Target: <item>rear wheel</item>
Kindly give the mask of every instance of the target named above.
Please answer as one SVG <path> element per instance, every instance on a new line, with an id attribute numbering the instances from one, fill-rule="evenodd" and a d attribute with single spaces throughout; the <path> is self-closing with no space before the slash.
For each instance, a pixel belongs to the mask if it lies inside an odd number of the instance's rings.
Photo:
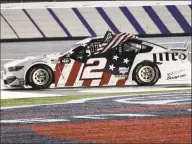
<path id="1" fill-rule="evenodd" d="M 33 67 L 29 73 L 29 82 L 32 87 L 32 88 L 39 89 L 44 89 L 49 88 L 53 81 L 53 75 L 52 70 L 47 66 L 43 65 L 40 65 Z"/>
<path id="2" fill-rule="evenodd" d="M 157 82 L 160 77 L 160 73 L 158 68 L 154 63 L 148 62 L 144 62 L 142 63 L 137 66 L 136 65 L 134 76 L 136 78 L 134 78 L 137 84 L 141 86 L 149 86 L 153 85 Z"/>

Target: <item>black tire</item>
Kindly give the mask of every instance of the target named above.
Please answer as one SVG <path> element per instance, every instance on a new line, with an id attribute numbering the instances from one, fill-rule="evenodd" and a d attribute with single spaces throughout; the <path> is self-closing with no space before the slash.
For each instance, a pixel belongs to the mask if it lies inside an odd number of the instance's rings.
<path id="1" fill-rule="evenodd" d="M 34 67 L 30 70 L 28 77 L 30 85 L 31 86 L 33 87 L 31 88 L 38 89 L 45 89 L 50 87 L 50 86 L 53 82 L 54 76 L 52 71 L 48 66 L 44 65 L 38 65 Z"/>
<path id="2" fill-rule="evenodd" d="M 137 65 L 135 69 L 134 68 L 134 72 L 133 74 L 135 82 L 140 86 L 151 86 L 155 84 L 158 80 L 160 77 L 160 72 L 156 64 L 146 61 L 148 62 L 143 62 Z"/>

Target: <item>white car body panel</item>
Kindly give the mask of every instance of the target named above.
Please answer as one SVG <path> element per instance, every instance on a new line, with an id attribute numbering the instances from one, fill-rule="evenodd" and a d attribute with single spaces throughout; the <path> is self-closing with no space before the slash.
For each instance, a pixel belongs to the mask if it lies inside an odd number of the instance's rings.
<path id="1" fill-rule="evenodd" d="M 8 85 L 6 83 L 5 86 L 13 86 L 26 87 L 26 74 L 29 69 L 33 66 L 39 64 L 43 64 L 48 66 L 55 72 L 56 65 L 57 65 L 53 60 L 57 61 L 61 55 L 62 54 L 58 53 L 57 54 L 53 54 L 41 56 L 35 56 L 27 57 L 23 59 L 10 62 L 4 65 L 4 68 L 6 72 L 3 73 L 3 79 L 5 80 L 10 77 L 14 77 L 18 78 L 13 82 Z M 189 79 L 190 76 L 191 78 L 191 63 L 187 58 L 181 61 L 178 57 L 178 60 L 174 61 L 162 61 L 164 62 L 158 61 L 163 64 L 158 64 L 159 69 L 161 74 L 161 78 L 158 80 L 168 81 L 170 81 L 170 79 L 168 80 L 168 75 L 171 75 L 171 77 L 180 76 L 182 75 L 182 77 L 179 77 L 174 80 L 184 80 Z M 164 49 L 158 46 L 151 44 L 154 47 L 152 51 L 147 53 L 140 53 L 136 55 L 134 62 L 130 70 L 129 77 L 126 81 L 124 85 L 128 85 L 132 83 L 132 78 L 134 69 L 140 62 L 148 60 L 149 61 L 153 62 L 154 58 L 153 59 L 153 55 L 155 52 L 158 56 L 158 53 L 173 52 L 168 49 Z M 65 64 L 61 75 L 56 86 L 57 87 L 69 87 L 66 85 L 73 66 L 75 62 L 72 58 L 70 64 Z M 81 64 L 78 74 L 75 80 L 73 85 L 69 86 L 70 87 L 82 87 L 84 83 L 86 83 L 90 82 L 90 86 L 99 86 L 99 85 L 102 80 L 100 79 L 91 80 L 91 83 L 89 80 L 85 81 L 83 80 L 79 80 L 80 77 L 83 70 L 84 64 Z M 113 75 L 112 75 L 107 85 L 108 86 L 112 86 L 116 85 L 117 82 L 123 78 L 118 78 Z M 8 67 L 13 67 L 15 66 L 24 66 L 24 68 L 18 71 L 10 72 L 8 71 Z M 90 38 L 79 42 L 79 43 L 83 44 L 82 45 L 90 40 Z M 188 55 L 187 51 L 177 51 L 180 53 L 185 53 L 185 55 Z"/>

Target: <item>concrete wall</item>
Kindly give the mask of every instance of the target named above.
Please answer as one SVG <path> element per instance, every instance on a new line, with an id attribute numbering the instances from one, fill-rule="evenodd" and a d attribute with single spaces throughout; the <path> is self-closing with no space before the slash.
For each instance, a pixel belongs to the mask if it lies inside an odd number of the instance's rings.
<path id="1" fill-rule="evenodd" d="M 23 6 L 25 7 L 13 8 L 5 8 L 5 7 L 1 9 L 1 39 L 11 39 L 34 38 L 73 37 L 86 36 L 92 36 L 103 35 L 107 30 L 111 30 L 115 33 L 121 32 L 127 32 L 140 35 L 147 34 L 170 34 L 187 33 L 191 33 L 191 4 L 163 5 L 148 5 L 134 5 L 100 6 L 82 7 L 84 6 L 70 7 L 51 7 L 48 8 L 44 7 L 38 8 Z"/>

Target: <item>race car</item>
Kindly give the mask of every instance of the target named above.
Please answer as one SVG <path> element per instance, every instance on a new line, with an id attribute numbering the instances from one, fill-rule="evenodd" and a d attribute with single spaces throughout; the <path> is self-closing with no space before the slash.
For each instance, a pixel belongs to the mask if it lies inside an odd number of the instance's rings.
<path id="1" fill-rule="evenodd" d="M 191 63 L 189 59 L 188 49 L 177 49 L 173 50 L 160 45 L 143 40 L 131 34 L 122 32 L 118 34 L 114 34 L 108 30 L 104 36 L 93 37 L 87 38 L 74 44 L 67 52 L 38 56 L 29 56 L 23 59 L 13 61 L 4 65 L 3 81 L 5 86 L 16 87 L 23 87 L 30 86 L 36 89 L 44 89 L 48 88 L 52 85 L 55 87 L 78 87 L 101 86 L 125 86 L 134 83 L 140 86 L 151 86 L 156 84 L 160 80 L 166 81 L 175 80 L 180 80 L 185 79 L 189 74 L 190 76 Z"/>

